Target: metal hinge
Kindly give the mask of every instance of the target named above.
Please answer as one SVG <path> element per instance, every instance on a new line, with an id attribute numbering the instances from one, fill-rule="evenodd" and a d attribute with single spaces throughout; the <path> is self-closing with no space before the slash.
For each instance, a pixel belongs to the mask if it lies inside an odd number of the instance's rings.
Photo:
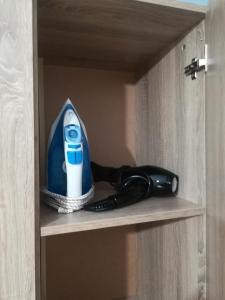
<path id="1" fill-rule="evenodd" d="M 184 72 L 186 76 L 191 76 L 192 80 L 198 79 L 197 78 L 197 73 L 203 70 L 205 70 L 206 73 L 208 69 L 208 48 L 206 44 L 205 46 L 205 58 L 200 59 L 198 58 L 193 58 L 190 65 L 186 66 L 185 68 L 185 72 Z"/>

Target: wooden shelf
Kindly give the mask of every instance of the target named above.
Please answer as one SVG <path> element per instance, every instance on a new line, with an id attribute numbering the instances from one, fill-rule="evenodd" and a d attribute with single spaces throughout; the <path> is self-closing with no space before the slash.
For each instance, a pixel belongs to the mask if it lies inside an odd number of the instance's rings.
<path id="1" fill-rule="evenodd" d="M 41 236 L 47 236 L 68 233 L 90 230 L 112 227 L 122 226 L 142 223 L 167 220 L 190 217 L 197 216 L 203 214 L 204 209 L 197 205 L 183 199 L 169 197 L 171 198 L 151 198 L 130 206 L 115 210 L 99 213 L 80 211 L 69 214 L 59 214 L 53 209 L 45 205 L 41 206 L 41 216 L 40 220 L 41 226 Z M 107 194 L 103 189 L 103 192 L 98 192 L 98 197 Z"/>
<path id="2" fill-rule="evenodd" d="M 206 7 L 195 5 L 173 0 L 153 0 L 137 1 L 133 0 L 125 1 L 109 0 L 111 1 L 98 0 L 94 1 L 90 0 L 85 1 L 81 0 L 71 1 L 73 0 L 38 0 L 38 7 L 39 39 L 39 55 L 45 59 L 45 63 L 50 64 L 56 64 L 69 65 L 81 67 L 88 67 L 134 71 L 154 61 L 156 56 L 172 45 L 194 26 L 204 18 Z"/>

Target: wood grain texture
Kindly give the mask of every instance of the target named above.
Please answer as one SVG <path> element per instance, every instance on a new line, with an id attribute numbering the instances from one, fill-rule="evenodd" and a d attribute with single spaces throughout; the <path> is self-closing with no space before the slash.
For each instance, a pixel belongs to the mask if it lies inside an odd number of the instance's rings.
<path id="1" fill-rule="evenodd" d="M 206 36 L 209 47 L 209 70 L 207 74 L 206 87 L 206 154 L 207 186 L 207 295 L 209 300 L 219 299 L 225 300 L 225 261 L 224 257 L 225 241 L 225 204 L 224 200 L 225 196 L 224 182 L 225 174 L 225 145 L 224 141 L 225 119 L 225 43 L 224 35 L 225 19 L 225 10 L 224 1 L 220 0 L 210 1 L 209 10 L 206 21 Z"/>
<path id="2" fill-rule="evenodd" d="M 185 219 L 187 220 L 172 221 L 160 223 L 143 225 L 139 225 L 138 240 L 138 261 L 139 265 L 138 270 L 138 295 L 141 300 L 198 300 L 198 229 L 197 218 Z"/>
<path id="3" fill-rule="evenodd" d="M 37 1 L 35 0 L 32 3 L 33 12 L 32 17 L 33 31 L 32 29 L 33 36 L 32 34 L 33 50 L 33 91 L 34 95 L 33 99 L 33 114 L 34 136 L 34 178 L 35 181 L 34 186 L 34 199 L 35 204 L 34 213 L 33 217 L 35 222 L 35 237 L 34 235 L 35 243 L 35 291 L 36 295 L 35 296 L 35 300 L 41 300 L 41 260 L 40 237 L 40 164 L 39 147 L 40 143 L 39 132 L 39 90 L 38 57 L 38 39 L 37 32 L 38 28 L 37 19 Z"/>
<path id="4" fill-rule="evenodd" d="M 169 6 L 158 5 L 155 3 L 139 1 L 97 0 L 98 1 L 87 0 L 59 0 L 55 1 L 51 0 L 38 0 L 39 14 L 39 49 L 40 55 L 44 57 L 45 61 L 50 64 L 68 64 L 81 67 L 106 68 L 133 71 L 140 65 L 144 64 L 152 57 L 175 41 L 189 30 L 197 23 L 204 18 L 204 13 L 197 11 L 185 9 L 186 4 L 180 2 L 175 1 Z M 179 8 L 174 7 L 176 2 Z M 169 1 L 164 1 L 168 4 Z"/>
<path id="5" fill-rule="evenodd" d="M 102 213 L 96 213 L 83 211 L 79 211 L 68 215 L 63 214 L 59 214 L 54 210 L 45 206 L 41 207 L 41 236 L 45 236 L 82 231 L 111 227 L 121 226 L 162 220 L 184 218 L 203 214 L 204 210 L 199 206 L 188 201 L 183 200 L 179 198 L 151 198 L 141 202 L 121 209 Z"/>
<path id="6" fill-rule="evenodd" d="M 189 64 L 193 57 L 203 57 L 204 53 L 204 25 L 203 23 L 197 27 L 152 69 L 138 82 L 136 94 L 137 96 L 137 127 L 136 136 L 137 140 L 136 147 L 136 160 L 138 164 L 155 164 L 169 169 L 180 175 L 180 181 L 179 196 L 204 206 L 205 200 L 205 76 L 204 72 L 199 74 L 197 80 L 193 81 L 188 77 L 183 76 L 184 67 Z M 183 44 L 186 48 L 182 51 Z"/>
<path id="7" fill-rule="evenodd" d="M 205 36 L 204 31 L 204 23 L 201 23 L 191 32 L 138 82 L 137 87 L 137 139 L 136 160 L 138 164 L 149 164 L 158 165 L 173 171 L 180 176 L 180 183 L 179 196 L 193 202 L 205 207 L 205 139 L 205 76 L 204 72 L 198 75 L 198 79 L 194 81 L 184 76 L 184 67 L 189 64 L 193 57 L 203 57 L 204 53 Z M 199 219 L 199 237 L 198 241 L 199 249 L 199 299 L 205 299 L 205 225 L 205 219 Z"/>
<path id="8" fill-rule="evenodd" d="M 33 45 L 33 33 L 35 40 L 36 34 L 35 16 L 33 19 L 33 1 L 29 0 L 12 1 L 2 0 L 0 4 L 0 124 L 0 237 L 0 300 L 33 300 L 38 299 L 39 292 L 35 290 L 35 280 L 39 278 L 39 268 L 38 263 L 39 259 L 35 257 L 35 251 L 39 246 L 38 201 L 36 201 L 37 191 L 35 184 L 38 180 L 35 175 L 35 167 L 38 161 L 35 154 L 34 149 L 37 141 L 35 129 L 36 116 L 37 88 L 35 76 L 36 66 L 36 58 L 35 41 Z M 35 240 L 35 229 L 38 237 Z M 37 270 L 37 277 L 34 275 Z"/>

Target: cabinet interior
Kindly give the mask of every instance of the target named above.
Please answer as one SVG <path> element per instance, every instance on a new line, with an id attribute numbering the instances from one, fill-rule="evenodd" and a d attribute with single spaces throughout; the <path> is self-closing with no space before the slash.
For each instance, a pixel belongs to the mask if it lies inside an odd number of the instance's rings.
<path id="1" fill-rule="evenodd" d="M 75 299 L 97 299 L 101 300 L 110 299 L 129 299 L 136 300 L 149 299 L 149 295 L 154 299 L 177 299 L 177 289 L 182 289 L 182 293 L 186 295 L 191 291 L 194 296 L 198 287 L 198 263 L 197 218 L 180 220 L 168 221 L 112 228 L 51 236 L 45 240 L 45 274 L 46 278 L 45 289 L 47 299 Z"/>
<path id="2" fill-rule="evenodd" d="M 180 176 L 180 187 L 178 196 L 204 208 L 205 197 L 205 85 L 203 72 L 196 81 L 184 77 L 183 70 L 193 57 L 203 55 L 205 35 L 204 28 L 204 11 L 199 9 L 189 9 L 157 5 L 152 1 L 86 1 L 49 1 L 38 0 L 39 92 L 40 140 L 40 163 L 41 185 L 45 185 L 46 148 L 50 127 L 61 107 L 68 97 L 73 101 L 87 129 L 92 160 L 104 165 L 119 166 L 123 164 L 136 165 L 144 164 L 157 165 L 172 170 Z M 42 237 L 42 290 L 47 300 L 72 299 L 86 300 L 159 299 L 187 299 L 190 292 L 196 293 L 205 278 L 199 279 L 199 275 L 204 267 L 198 264 L 199 259 L 204 261 L 204 220 L 194 214 L 192 218 L 178 218 L 173 220 L 85 231 Z"/>
<path id="3" fill-rule="evenodd" d="M 89 0 L 84 1 L 80 0 L 62 0 L 52 1 L 38 0 L 39 28 L 39 52 L 46 60 L 49 63 L 99 68 L 126 70 L 127 71 L 135 71 L 141 67 L 145 67 L 161 52 L 176 42 L 183 35 L 187 32 L 203 19 L 205 14 L 205 8 L 200 6 L 195 5 L 185 4 L 179 1 L 135 1 L 131 0 L 127 1 L 118 1 L 114 0 L 108 1 L 99 0 L 95 1 Z"/>

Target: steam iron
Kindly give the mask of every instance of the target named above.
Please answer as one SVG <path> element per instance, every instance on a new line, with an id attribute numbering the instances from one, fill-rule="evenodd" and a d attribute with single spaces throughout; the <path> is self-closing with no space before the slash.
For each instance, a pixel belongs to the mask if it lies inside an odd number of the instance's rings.
<path id="1" fill-rule="evenodd" d="M 93 187 L 90 160 L 89 148 L 86 130 L 84 125 L 70 99 L 68 99 L 65 103 L 51 128 L 48 144 L 47 180 L 47 187 L 42 190 L 47 195 L 44 199 L 47 204 L 55 208 L 60 212 L 68 213 L 82 208 L 93 196 L 94 191 Z"/>

